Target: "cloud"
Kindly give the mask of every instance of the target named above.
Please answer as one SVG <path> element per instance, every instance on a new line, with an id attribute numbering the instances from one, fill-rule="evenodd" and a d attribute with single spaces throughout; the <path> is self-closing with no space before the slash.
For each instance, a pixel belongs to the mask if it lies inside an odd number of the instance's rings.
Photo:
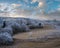
<path id="1" fill-rule="evenodd" d="M 15 7 L 23 6 L 21 4 L 17 4 L 13 3 L 12 5 L 11 3 L 12 7 L 17 8 Z"/>
<path id="2" fill-rule="evenodd" d="M 10 4 L 6 3 L 0 3 L 0 10 L 6 12 L 12 11 L 11 10 L 12 8 Z"/>
<path id="3" fill-rule="evenodd" d="M 32 0 L 32 3 L 36 2 L 38 0 Z"/>
<path id="4" fill-rule="evenodd" d="M 42 13 L 42 10 L 40 10 L 40 8 L 33 8 L 33 9 L 24 9 L 24 8 L 21 8 L 21 6 L 24 6 L 20 4 L 12 3 L 12 4 L 8 4 L 8 3 L 1 3 L 2 5 L 0 7 L 1 8 L 0 16 L 12 16 L 13 17 L 13 16 L 26 16 L 27 17 L 27 16 L 36 16 L 38 14 L 39 15 L 39 13 L 41 14 Z M 39 10 L 40 10 L 40 11 Z"/>
<path id="5" fill-rule="evenodd" d="M 20 3 L 11 3 L 11 4 L 7 2 L 8 3 L 0 3 L 0 10 L 3 11 L 3 14 L 0 15 L 4 16 L 6 13 L 6 16 L 8 16 L 6 12 L 8 12 L 9 16 L 13 15 L 11 16 L 15 15 L 19 15 L 28 16 L 32 16 L 37 13 L 39 12 L 43 12 L 38 10 L 40 10 L 38 7 L 37 9 L 38 5 L 36 5 L 36 2 L 39 2 L 39 7 L 43 5 L 43 3 L 42 3 L 38 0 L 32 0 L 33 3 L 31 4 L 30 5 L 29 0 L 25 0 L 27 1 Z M 26 3 L 24 2 L 28 2 Z M 43 0 L 41 0 L 41 1 L 42 1 Z"/>
<path id="6" fill-rule="evenodd" d="M 32 0 L 32 3 L 38 2 L 39 3 L 38 6 L 41 7 L 43 6 L 46 0 Z"/>
<path id="7" fill-rule="evenodd" d="M 9 11 L 11 10 L 11 6 L 10 8 L 8 3 L 0 3 L 0 17 L 3 16 L 9 16 Z"/>
<path id="8" fill-rule="evenodd" d="M 18 15 L 29 16 L 31 16 L 33 13 L 32 14 L 33 10 L 29 10 L 18 8 L 16 9 L 15 10 L 15 14 Z"/>
<path id="9" fill-rule="evenodd" d="M 4 11 L 4 9 L 8 6 L 6 4 L 2 3 L 0 3 L 0 10 Z"/>
<path id="10" fill-rule="evenodd" d="M 56 10 L 57 11 L 51 12 L 47 15 L 56 16 L 60 16 L 60 11 Z"/>
<path id="11" fill-rule="evenodd" d="M 58 11 L 60 11 L 60 8 L 57 8 Z"/>
<path id="12" fill-rule="evenodd" d="M 15 13 L 15 9 L 21 6 L 21 4 L 17 4 L 13 3 L 12 4 L 6 3 L 0 3 L 0 16 L 10 16 Z"/>
<path id="13" fill-rule="evenodd" d="M 58 2 L 54 2 L 58 0 L 16 0 L 17 2 L 15 2 L 15 0 L 14 1 L 13 0 L 11 0 L 12 3 L 9 3 L 9 2 L 3 2 L 3 3 L 0 3 L 0 16 L 24 16 L 27 17 L 27 16 L 42 16 L 42 15 L 45 15 L 45 13 L 49 14 L 49 15 L 54 15 L 54 14 L 57 14 L 54 16 L 59 15 L 59 12 L 57 11 L 57 13 L 55 12 L 56 10 L 60 10 L 60 8 L 57 7 L 59 5 Z M 19 2 L 18 1 L 19 1 Z M 15 3 L 14 3 L 15 2 Z"/>
<path id="14" fill-rule="evenodd" d="M 45 6 L 44 5 L 44 2 L 39 2 L 38 6 L 41 7 Z"/>

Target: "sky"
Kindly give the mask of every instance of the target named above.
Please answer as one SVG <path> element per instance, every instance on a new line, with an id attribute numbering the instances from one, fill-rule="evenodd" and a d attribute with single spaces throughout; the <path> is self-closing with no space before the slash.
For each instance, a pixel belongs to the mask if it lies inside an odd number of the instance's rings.
<path id="1" fill-rule="evenodd" d="M 58 16 L 57 20 L 59 18 L 60 14 L 60 0 L 0 0 L 0 16 L 4 16 L 8 17 L 6 16 L 10 17 L 8 16 L 13 17 L 31 17 L 35 18 L 33 17 L 37 18 L 35 17 L 39 16 L 38 19 L 39 17 L 44 19 L 54 16 L 57 17 Z M 47 16 L 47 17 L 46 18 L 46 16 Z M 49 16 L 50 17 L 48 17 L 48 16 Z"/>

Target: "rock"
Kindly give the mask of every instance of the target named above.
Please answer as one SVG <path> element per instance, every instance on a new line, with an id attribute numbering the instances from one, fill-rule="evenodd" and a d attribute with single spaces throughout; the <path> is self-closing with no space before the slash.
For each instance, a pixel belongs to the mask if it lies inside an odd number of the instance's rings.
<path id="1" fill-rule="evenodd" d="M 13 43 L 13 37 L 7 32 L 0 32 L 0 44 L 8 44 L 8 45 Z"/>
<path id="2" fill-rule="evenodd" d="M 11 26 L 13 30 L 14 33 L 18 32 L 27 31 L 31 31 L 29 30 L 35 28 L 41 28 L 42 27 L 40 21 L 38 20 L 31 19 L 19 18 L 21 19 L 17 19 L 10 21 L 6 21 L 6 26 Z M 15 32 L 15 31 L 16 31 L 17 32 Z M 30 29 L 29 29 L 29 28 L 30 28 Z"/>
<path id="3" fill-rule="evenodd" d="M 3 29 L 6 25 L 5 21 L 4 20 L 2 28 L 3 26 Z"/>
<path id="4" fill-rule="evenodd" d="M 24 19 L 20 19 L 16 21 L 19 25 L 20 23 L 21 31 L 30 31 L 29 27 L 27 25 L 27 20 L 23 18 Z"/>
<path id="5" fill-rule="evenodd" d="M 14 23 L 11 25 L 14 31 L 15 33 L 15 31 L 18 32 L 29 31 L 31 30 L 28 28 L 29 27 L 24 24 L 19 24 L 15 22 L 16 23 Z"/>
<path id="6" fill-rule="evenodd" d="M 20 24 L 16 23 L 17 22 L 13 22 L 9 25 L 11 26 L 13 30 L 13 34 L 17 33 L 21 31 L 21 27 Z"/>
<path id="7" fill-rule="evenodd" d="M 27 24 L 27 20 L 25 19 L 18 19 L 15 21 L 19 24 L 24 24 L 22 23 Z"/>
<path id="8" fill-rule="evenodd" d="M 21 25 L 20 26 L 22 25 L 20 24 L 24 24 L 31 28 L 39 28 L 43 27 L 39 20 L 30 19 L 26 19 L 22 18 L 21 19 L 17 19 L 14 21 L 15 20 L 11 21 L 6 21 L 6 26 L 13 24 L 13 22 L 15 22 Z"/>
<path id="9" fill-rule="evenodd" d="M 42 27 L 40 22 L 39 21 L 30 19 L 29 21 L 28 19 L 28 24 L 27 25 L 31 28 L 29 29 L 37 28 L 41 28 Z"/>
<path id="10" fill-rule="evenodd" d="M 4 27 L 3 26 L 3 20 L 4 19 L 0 18 L 0 28 Z"/>
<path id="11" fill-rule="evenodd" d="M 16 21 L 6 21 L 6 26 L 11 26 L 13 30 L 13 34 L 18 33 L 16 32 L 28 31 L 30 30 L 28 26 L 23 22 L 22 23 L 20 19 L 20 21 L 16 20 L 18 21 L 14 20 Z"/>
<path id="12" fill-rule="evenodd" d="M 11 26 L 7 26 L 1 30 L 3 31 L 1 32 L 7 32 L 12 35 L 13 35 L 13 30 Z"/>
<path id="13" fill-rule="evenodd" d="M 26 32 L 30 31 L 29 27 L 23 23 L 22 25 L 21 23 L 21 30 L 25 32 Z"/>
<path id="14" fill-rule="evenodd" d="M 13 21 L 10 20 L 6 21 L 5 22 L 6 26 L 9 26 L 11 25 L 16 21 L 12 20 Z"/>

